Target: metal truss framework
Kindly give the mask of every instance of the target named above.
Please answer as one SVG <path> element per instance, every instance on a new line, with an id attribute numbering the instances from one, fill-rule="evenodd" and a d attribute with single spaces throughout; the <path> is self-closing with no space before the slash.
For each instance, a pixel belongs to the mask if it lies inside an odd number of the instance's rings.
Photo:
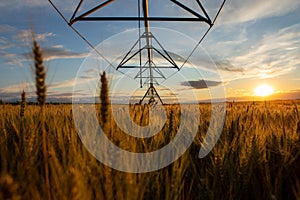
<path id="1" fill-rule="evenodd" d="M 209 25 L 210 29 L 213 25 L 214 21 L 212 21 L 205 9 L 199 0 L 195 0 L 202 12 L 203 16 L 191 8 L 176 0 L 169 0 L 173 3 L 192 15 L 194 17 L 153 17 L 149 16 L 149 0 L 138 0 L 139 17 L 130 17 L 126 16 L 122 17 L 117 17 L 89 16 L 100 10 L 109 4 L 114 2 L 116 0 L 108 0 L 101 3 L 89 10 L 77 15 L 84 1 L 85 0 L 80 0 L 71 18 L 68 23 L 71 27 L 75 22 L 86 21 L 135 21 L 139 22 L 139 29 L 143 20 L 144 23 L 144 34 L 139 33 L 139 38 L 125 55 L 117 67 L 117 70 L 134 68 L 140 70 L 135 77 L 140 79 L 140 88 L 144 85 L 148 85 L 148 90 L 140 101 L 139 103 L 142 104 L 145 98 L 149 97 L 148 104 L 157 104 L 156 97 L 162 105 L 163 102 L 154 86 L 155 83 L 159 83 L 155 79 L 166 79 L 166 78 L 160 69 L 167 68 L 181 70 L 165 48 L 161 44 L 155 36 L 151 33 L 150 26 L 150 21 L 173 22 L 203 22 Z M 153 52 L 155 52 L 167 61 L 170 64 L 167 66 L 159 66 L 154 63 Z M 136 56 L 139 56 L 140 61 L 138 65 L 130 65 L 128 62 Z M 147 58 L 145 62 L 142 61 L 142 51 L 146 51 Z M 146 46 L 141 47 L 142 40 L 145 40 Z M 153 40 L 158 45 L 159 49 L 153 46 Z M 134 49 L 138 46 L 138 50 Z M 141 16 L 141 9 L 143 13 Z"/>
<path id="2" fill-rule="evenodd" d="M 97 17 L 92 17 L 88 15 L 90 15 L 101 9 L 109 4 L 114 2 L 116 0 L 108 0 L 83 13 L 78 16 L 77 15 L 78 12 L 82 5 L 84 1 L 85 0 L 80 0 L 80 1 L 73 14 L 71 18 L 69 23 L 71 25 L 76 22 L 81 21 L 164 21 L 191 22 L 205 22 L 211 26 L 213 25 L 211 20 L 205 9 L 201 3 L 200 0 L 195 0 L 204 14 L 206 16 L 203 16 L 198 13 L 192 9 L 180 2 L 176 0 L 169 0 L 189 13 L 195 16 L 193 17 L 188 17 L 190 18 L 184 17 L 149 17 L 148 13 L 148 11 L 146 16 L 144 11 L 148 10 L 148 0 L 142 0 L 144 14 L 143 16 L 131 17 Z"/>

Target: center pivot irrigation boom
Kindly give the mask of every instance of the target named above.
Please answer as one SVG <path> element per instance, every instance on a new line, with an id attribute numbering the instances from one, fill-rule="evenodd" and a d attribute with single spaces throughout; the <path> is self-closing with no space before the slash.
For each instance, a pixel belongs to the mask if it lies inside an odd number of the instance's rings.
<path id="1" fill-rule="evenodd" d="M 80 1 L 73 13 L 70 20 L 67 20 L 54 3 L 50 0 L 49 1 L 55 9 L 74 31 L 91 47 L 103 58 L 109 63 L 111 63 L 77 30 L 73 25 L 74 23 L 82 21 L 138 21 L 139 29 L 140 30 L 142 20 L 144 23 L 144 34 L 139 33 L 139 37 L 130 50 L 125 55 L 116 68 L 111 64 L 109 64 L 117 70 L 126 69 L 133 69 L 131 68 L 139 69 L 139 71 L 135 77 L 140 79 L 140 88 L 147 84 L 148 89 L 142 98 L 139 103 L 142 104 L 145 98 L 149 97 L 148 104 L 153 104 L 158 103 L 154 97 L 158 98 L 160 103 L 163 104 L 162 100 L 154 86 L 155 83 L 158 83 L 155 79 L 166 79 L 166 78 L 160 69 L 167 68 L 179 70 L 184 66 L 206 36 L 213 26 L 213 25 L 224 5 L 226 0 L 223 1 L 212 21 L 205 8 L 199 0 L 194 0 L 202 12 L 202 15 L 179 1 L 175 0 L 169 0 L 170 2 L 188 12 L 192 17 L 153 17 L 149 16 L 149 0 L 138 0 L 138 16 L 133 17 L 127 16 L 122 17 L 102 16 L 91 16 L 109 4 L 115 2 L 115 0 L 107 0 L 88 10 L 79 15 L 77 15 L 82 6 L 84 0 L 80 0 Z M 161 44 L 155 36 L 151 32 L 150 23 L 151 21 L 172 22 L 201 22 L 206 23 L 209 27 L 205 33 L 180 67 L 176 63 L 165 48 Z M 166 66 L 165 65 L 161 66 L 155 64 L 153 56 L 153 52 L 155 52 L 165 59 L 170 65 Z M 140 63 L 137 65 L 128 64 L 130 60 L 136 56 L 139 56 Z M 144 62 L 142 60 L 142 51 L 146 51 L 146 58 Z M 160 49 L 156 48 L 153 44 L 153 39 L 158 45 Z M 145 40 L 145 46 L 141 47 L 142 40 Z M 138 50 L 133 50 L 138 44 L 139 46 Z M 141 15 L 141 9 L 143 12 Z"/>

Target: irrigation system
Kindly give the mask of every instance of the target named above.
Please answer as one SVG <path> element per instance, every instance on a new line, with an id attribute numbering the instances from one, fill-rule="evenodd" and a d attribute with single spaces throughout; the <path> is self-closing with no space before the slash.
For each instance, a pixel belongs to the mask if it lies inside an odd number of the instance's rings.
<path id="1" fill-rule="evenodd" d="M 200 13 L 195 11 L 195 8 L 191 8 L 179 1 L 175 0 L 168 0 L 175 5 L 188 12 L 191 17 L 165 17 L 167 16 L 154 17 L 149 15 L 149 0 L 137 0 L 138 6 L 138 16 L 125 16 L 121 17 L 103 16 L 95 16 L 95 12 L 99 13 L 105 7 L 110 4 L 113 4 L 116 0 L 111 0 L 103 1 L 94 7 L 79 14 L 78 14 L 82 7 L 82 5 L 85 0 L 80 0 L 69 21 L 62 13 L 58 7 L 54 4 L 52 0 L 48 0 L 55 9 L 71 28 L 91 47 L 103 58 L 103 55 L 90 43 L 88 39 L 79 32 L 74 26 L 75 23 L 87 21 L 134 21 L 138 22 L 139 30 L 139 37 L 122 59 L 121 58 L 118 66 L 114 67 L 116 70 L 127 69 L 138 69 L 138 72 L 134 78 L 139 80 L 141 88 L 147 86 L 148 88 L 145 94 L 138 103 L 141 104 L 147 99 L 149 104 L 155 104 L 159 102 L 163 105 L 163 101 L 158 92 L 155 86 L 158 82 L 155 80 L 160 79 L 166 79 L 166 78 L 160 69 L 171 69 L 179 71 L 184 66 L 206 36 L 213 26 L 226 1 L 227 0 L 223 0 L 214 18 L 211 18 L 206 10 L 200 0 L 194 0 L 202 12 Z M 207 30 L 180 67 L 178 66 L 172 57 L 151 31 L 150 21 L 171 22 L 184 22 L 205 23 L 209 26 Z M 153 56 L 154 52 L 159 55 L 167 61 L 168 65 L 156 65 Z M 130 60 L 137 57 L 139 58 L 139 63 L 136 65 L 130 64 Z M 159 46 L 157 47 L 153 46 L 153 41 Z M 108 63 L 112 62 L 104 58 Z M 141 46 L 143 40 L 145 45 Z"/>

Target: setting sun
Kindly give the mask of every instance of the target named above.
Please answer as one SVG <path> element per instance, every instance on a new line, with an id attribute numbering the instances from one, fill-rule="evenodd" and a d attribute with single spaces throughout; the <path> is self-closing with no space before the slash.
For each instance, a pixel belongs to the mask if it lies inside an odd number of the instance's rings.
<path id="1" fill-rule="evenodd" d="M 265 84 L 261 85 L 260 85 L 255 88 L 255 95 L 257 96 L 259 96 L 263 97 L 268 96 L 274 93 L 274 90 L 272 86 Z"/>

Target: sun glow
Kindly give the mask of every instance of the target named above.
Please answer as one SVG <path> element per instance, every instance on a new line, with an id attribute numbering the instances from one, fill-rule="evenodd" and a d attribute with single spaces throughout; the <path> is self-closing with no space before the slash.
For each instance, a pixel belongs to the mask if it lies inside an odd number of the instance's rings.
<path id="1" fill-rule="evenodd" d="M 260 96 L 263 97 L 268 96 L 274 93 L 274 90 L 272 86 L 265 84 L 263 84 L 258 86 L 254 89 L 256 90 L 254 91 L 256 96 Z"/>

